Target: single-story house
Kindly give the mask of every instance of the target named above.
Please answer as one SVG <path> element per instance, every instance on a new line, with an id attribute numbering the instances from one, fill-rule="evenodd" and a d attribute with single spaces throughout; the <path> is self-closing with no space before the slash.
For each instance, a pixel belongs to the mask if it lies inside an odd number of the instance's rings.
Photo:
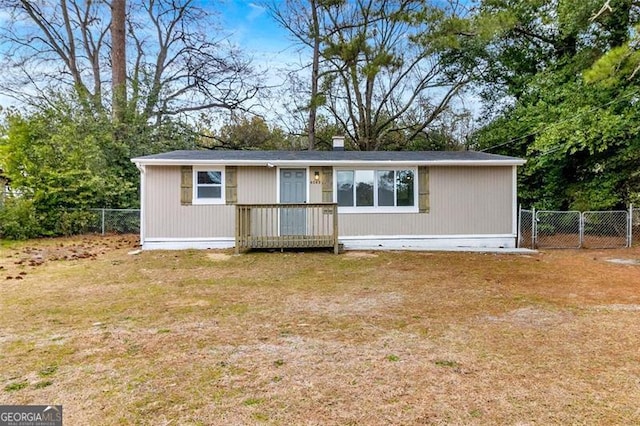
<path id="1" fill-rule="evenodd" d="M 323 246 L 350 249 L 514 248 L 517 235 L 517 166 L 524 164 L 522 159 L 473 151 L 443 152 L 387 151 L 365 152 L 339 150 L 341 141 L 337 140 L 338 149 L 331 151 L 241 151 L 237 150 L 175 151 L 131 159 L 141 172 L 141 242 L 143 249 L 294 247 Z"/>

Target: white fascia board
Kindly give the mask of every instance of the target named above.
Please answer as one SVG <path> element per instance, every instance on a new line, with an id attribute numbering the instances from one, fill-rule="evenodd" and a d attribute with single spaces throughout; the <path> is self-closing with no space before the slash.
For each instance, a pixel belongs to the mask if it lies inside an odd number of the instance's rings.
<path id="1" fill-rule="evenodd" d="M 391 161 L 333 160 L 334 161 L 323 160 L 281 160 L 190 160 L 168 159 L 151 159 L 147 160 L 136 158 L 130 160 L 137 165 L 158 166 L 259 166 L 268 167 L 266 166 L 286 167 L 312 167 L 325 166 L 348 167 L 401 167 L 430 166 L 434 167 L 455 166 L 519 166 L 525 164 L 526 160 L 471 160 L 467 161 L 445 160 L 438 161 L 434 160 L 413 161 Z"/>

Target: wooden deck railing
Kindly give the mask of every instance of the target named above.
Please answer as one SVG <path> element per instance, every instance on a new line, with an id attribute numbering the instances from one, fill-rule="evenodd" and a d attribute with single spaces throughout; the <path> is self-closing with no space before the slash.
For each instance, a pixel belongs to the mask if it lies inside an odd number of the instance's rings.
<path id="1" fill-rule="evenodd" d="M 337 203 L 318 203 L 310 204 L 236 204 L 236 216 L 235 249 L 237 254 L 242 249 L 269 248 L 301 248 L 332 247 L 337 255 L 339 249 Z"/>

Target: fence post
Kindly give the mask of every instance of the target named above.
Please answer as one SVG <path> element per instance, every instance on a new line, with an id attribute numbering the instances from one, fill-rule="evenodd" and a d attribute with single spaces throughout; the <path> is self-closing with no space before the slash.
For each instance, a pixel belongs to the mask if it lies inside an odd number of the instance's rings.
<path id="1" fill-rule="evenodd" d="M 584 232 L 585 228 L 584 223 L 584 212 L 580 212 L 579 219 L 579 248 L 582 248 L 584 243 Z"/>
<path id="2" fill-rule="evenodd" d="M 105 210 L 103 207 L 101 210 L 101 235 L 104 236 L 105 234 Z"/>
<path id="3" fill-rule="evenodd" d="M 537 231 L 536 211 L 535 207 L 532 207 L 532 222 L 531 227 L 532 231 L 531 240 L 532 246 L 531 244 L 532 249 L 536 249 Z"/>
<path id="4" fill-rule="evenodd" d="M 627 247 L 629 248 L 632 246 L 633 242 L 633 203 L 629 203 L 629 207 L 627 225 Z"/>
<path id="5" fill-rule="evenodd" d="M 519 248 L 521 247 L 521 237 L 522 217 L 522 205 L 519 205 L 518 214 L 517 226 L 517 230 L 516 247 Z"/>

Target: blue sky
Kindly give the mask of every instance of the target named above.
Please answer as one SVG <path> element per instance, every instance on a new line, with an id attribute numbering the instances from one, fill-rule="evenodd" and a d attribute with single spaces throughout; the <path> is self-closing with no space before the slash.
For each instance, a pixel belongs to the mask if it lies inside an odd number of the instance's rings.
<path id="1" fill-rule="evenodd" d="M 237 0 L 209 1 L 203 0 L 203 4 L 211 4 L 215 3 L 215 10 L 221 14 L 221 19 L 227 30 L 231 30 L 238 39 L 244 44 L 252 44 L 259 45 L 260 42 L 269 41 L 279 44 L 286 44 L 286 33 L 273 20 L 269 15 L 266 7 L 257 1 Z"/>
<path id="2" fill-rule="evenodd" d="M 212 4 L 221 15 L 221 22 L 225 30 L 231 32 L 232 40 L 244 49 L 246 53 L 255 58 L 258 63 L 265 62 L 269 64 L 280 63 L 292 60 L 297 55 L 293 44 L 286 31 L 279 26 L 269 15 L 265 7 L 260 1 L 230 0 L 217 1 L 213 0 L 203 0 L 203 4 Z"/>
<path id="3" fill-rule="evenodd" d="M 255 67 L 265 73 L 270 83 L 275 84 L 280 84 L 277 69 L 286 64 L 298 60 L 298 54 L 286 31 L 279 26 L 269 15 L 263 2 L 279 1 L 277 0 L 197 0 L 202 7 L 211 7 L 219 16 L 219 22 L 223 32 L 230 35 L 232 43 L 237 44 L 253 61 Z M 0 105 L 6 106 L 15 104 L 15 100 L 6 97 L 0 92 Z M 0 9 L 0 25 L 4 25 L 9 18 L 4 10 Z"/>

